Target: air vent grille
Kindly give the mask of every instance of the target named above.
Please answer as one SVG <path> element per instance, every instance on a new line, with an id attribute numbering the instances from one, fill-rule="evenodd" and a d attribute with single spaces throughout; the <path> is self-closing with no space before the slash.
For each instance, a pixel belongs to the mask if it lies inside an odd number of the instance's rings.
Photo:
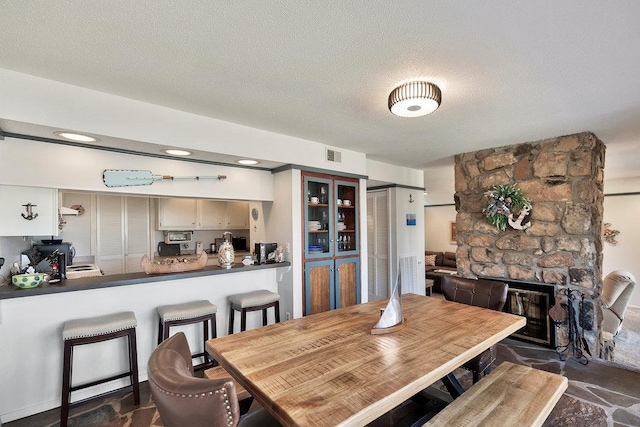
<path id="1" fill-rule="evenodd" d="M 329 149 L 327 149 L 326 152 L 326 161 L 330 162 L 334 162 L 341 163 L 341 152 Z"/>

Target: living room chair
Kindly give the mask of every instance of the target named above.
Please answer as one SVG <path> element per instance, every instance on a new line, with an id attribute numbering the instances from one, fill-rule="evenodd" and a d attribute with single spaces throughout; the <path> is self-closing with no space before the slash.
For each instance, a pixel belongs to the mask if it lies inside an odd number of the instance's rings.
<path id="1" fill-rule="evenodd" d="M 441 278 L 442 291 L 446 300 L 501 311 L 506 303 L 508 284 L 503 282 L 483 279 L 471 279 L 447 275 Z M 471 371 L 473 375 L 473 383 L 478 382 L 482 376 L 490 372 L 492 363 L 496 360 L 496 346 L 494 345 L 462 366 L 464 368 Z"/>
<path id="2" fill-rule="evenodd" d="M 601 324 L 603 335 L 609 333 L 611 338 L 616 336 L 620 332 L 625 312 L 636 285 L 636 278 L 629 272 L 621 270 L 616 270 L 611 272 L 604 278 L 603 287 L 601 298 L 603 310 L 603 320 Z"/>
<path id="3" fill-rule="evenodd" d="M 241 419 L 235 384 L 231 378 L 211 379 L 194 377 L 194 372 L 191 354 L 184 332 L 179 332 L 161 343 L 152 353 L 148 365 L 148 379 L 152 396 L 165 427 L 192 427 L 276 426 L 281 425 L 262 408 L 252 412 Z"/>

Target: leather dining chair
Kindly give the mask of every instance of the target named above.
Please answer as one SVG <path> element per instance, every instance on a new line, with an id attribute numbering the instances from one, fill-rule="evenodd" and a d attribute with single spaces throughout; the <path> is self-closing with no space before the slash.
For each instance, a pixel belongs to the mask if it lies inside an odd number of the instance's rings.
<path id="1" fill-rule="evenodd" d="M 159 344 L 151 355 L 148 364 L 148 379 L 152 396 L 163 423 L 165 427 L 189 427 L 279 426 L 280 424 L 261 408 L 248 414 L 241 419 L 236 389 L 232 379 L 210 379 L 194 377 L 194 372 L 191 354 L 184 332 L 179 332 Z"/>
<path id="2" fill-rule="evenodd" d="M 446 300 L 457 302 L 480 307 L 501 311 L 506 303 L 508 284 L 503 282 L 483 279 L 469 279 L 456 276 L 444 275 L 441 282 L 442 290 Z M 486 375 L 490 372 L 492 363 L 496 360 L 496 346 L 494 345 L 466 363 L 462 367 L 472 372 L 473 376 L 473 383 L 478 382 L 482 375 Z"/>

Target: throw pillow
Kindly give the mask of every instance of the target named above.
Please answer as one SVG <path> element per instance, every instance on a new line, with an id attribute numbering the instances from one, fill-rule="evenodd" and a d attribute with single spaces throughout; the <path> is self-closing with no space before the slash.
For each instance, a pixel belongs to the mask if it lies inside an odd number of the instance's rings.
<path id="1" fill-rule="evenodd" d="M 435 254 L 433 255 L 425 255 L 425 266 L 435 266 L 436 255 Z"/>

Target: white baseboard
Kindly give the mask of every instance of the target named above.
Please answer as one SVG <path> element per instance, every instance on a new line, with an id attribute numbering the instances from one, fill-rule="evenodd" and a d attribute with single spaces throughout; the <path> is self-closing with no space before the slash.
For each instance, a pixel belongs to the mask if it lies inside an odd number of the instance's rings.
<path id="1" fill-rule="evenodd" d="M 31 406 L 14 410 L 0 415 L 0 426 L 4 423 L 13 421 L 43 412 L 60 407 L 61 401 L 60 396 L 58 399 L 40 403 L 36 405 Z M 77 401 L 111 391 L 121 387 L 126 387 L 129 383 L 128 378 L 124 378 L 107 383 L 98 385 L 74 392 L 72 395 L 72 402 Z M 139 383 L 143 382 L 147 380 L 147 371 L 139 373 Z"/>

